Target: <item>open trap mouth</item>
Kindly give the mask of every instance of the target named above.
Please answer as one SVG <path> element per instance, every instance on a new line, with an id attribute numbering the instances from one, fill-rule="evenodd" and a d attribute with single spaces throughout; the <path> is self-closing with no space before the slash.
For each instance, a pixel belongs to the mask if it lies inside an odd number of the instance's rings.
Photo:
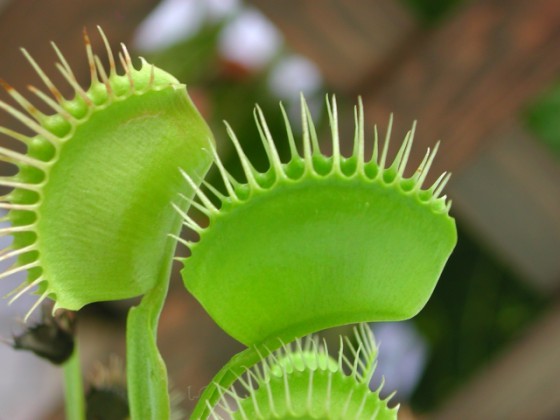
<path id="1" fill-rule="evenodd" d="M 333 154 L 328 157 L 320 150 L 316 132 L 308 107 L 302 97 L 303 143 L 299 152 L 284 111 L 290 154 L 288 162 L 282 162 L 262 112 L 257 107 L 255 118 L 269 164 L 269 169 L 261 173 L 254 168 L 233 131 L 228 125 L 227 130 L 243 168 L 245 180 L 239 181 L 229 174 L 214 147 L 210 151 L 221 174 L 222 188 L 205 182 L 201 188 L 189 175 L 184 174 L 186 181 L 196 192 L 195 198 L 183 200 L 206 216 L 205 228 L 188 214 L 178 209 L 186 226 L 197 233 L 200 239 L 195 242 L 184 242 L 191 250 L 191 256 L 184 259 L 183 277 L 185 284 L 220 326 L 238 340 L 248 345 L 279 337 L 286 341 L 329 327 L 356 322 L 406 319 L 416 314 L 426 303 L 456 242 L 455 222 L 448 214 L 451 203 L 442 193 L 450 175 L 444 173 L 430 186 L 423 185 L 437 150 L 428 151 L 417 170 L 409 178 L 404 175 L 413 140 L 414 128 L 407 134 L 393 162 L 388 164 L 390 126 L 381 148 L 376 131 L 372 156 L 365 157 L 364 111 L 360 102 L 355 111 L 356 124 L 352 156 L 346 157 L 341 155 L 336 101 L 327 101 L 330 122 Z"/>
<path id="2" fill-rule="evenodd" d="M 42 113 L 20 93 L 3 81 L 2 86 L 23 111 L 3 102 L 0 107 L 36 134 L 28 136 L 0 126 L 0 132 L 22 142 L 27 148 L 26 154 L 0 148 L 0 159 L 17 166 L 17 175 L 0 178 L 0 185 L 13 189 L 2 198 L 0 206 L 8 211 L 7 219 L 12 225 L 0 230 L 0 234 L 13 236 L 12 245 L 3 251 L 2 259 L 17 259 L 12 267 L 0 275 L 3 278 L 27 270 L 27 280 L 11 293 L 11 302 L 35 288 L 40 297 L 27 316 L 48 297 L 55 301 L 55 307 L 76 310 L 91 302 L 123 299 L 141 295 L 154 286 L 169 234 L 179 229 L 180 220 L 170 203 L 177 194 L 192 195 L 192 189 L 181 181 L 180 169 L 204 174 L 210 165 L 212 159 L 201 150 L 213 142 L 212 135 L 187 95 L 185 87 L 172 76 L 141 59 L 141 68 L 135 68 L 125 46 L 117 55 L 123 70 L 118 70 L 114 54 L 103 32 L 98 29 L 105 45 L 109 65 L 107 70 L 98 55 L 93 53 L 88 35 L 84 30 L 84 40 L 91 80 L 89 88 L 81 88 L 66 59 L 53 43 L 54 49 L 59 59 L 56 67 L 74 90 L 73 98 L 65 99 L 46 74 L 24 49 L 24 54 L 47 88 L 49 95 L 34 87 L 29 90 L 55 113 L 48 115 Z"/>

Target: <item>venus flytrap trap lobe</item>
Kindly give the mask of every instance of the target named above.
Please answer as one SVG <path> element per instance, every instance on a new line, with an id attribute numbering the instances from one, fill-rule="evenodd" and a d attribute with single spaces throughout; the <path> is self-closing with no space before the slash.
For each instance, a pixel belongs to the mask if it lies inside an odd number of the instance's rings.
<path id="1" fill-rule="evenodd" d="M 260 361 L 236 379 L 244 395 L 240 396 L 238 391 L 232 387 L 226 389 L 219 387 L 220 400 L 215 407 L 209 407 L 210 413 L 208 418 L 218 420 L 223 418 L 219 413 L 226 413 L 230 418 L 242 420 L 279 418 L 284 419 L 310 418 L 323 419 L 395 419 L 399 407 L 389 408 L 386 403 L 390 398 L 382 399 L 379 394 L 381 390 L 371 391 L 369 385 L 376 366 L 377 348 L 368 324 L 360 324 L 354 331 L 354 342 L 347 337 L 341 338 L 337 358 L 333 359 L 328 352 L 326 344 L 321 344 L 317 338 L 311 336 L 297 340 L 291 345 L 285 345 Z M 350 359 L 345 352 L 345 347 L 349 349 Z"/>
<path id="2" fill-rule="evenodd" d="M 105 36 L 100 29 L 109 64 L 108 71 L 94 52 L 84 29 L 84 41 L 91 78 L 90 88 L 81 88 L 65 58 L 53 43 L 53 48 L 60 61 L 56 67 L 74 90 L 72 99 L 65 98 L 47 75 L 24 49 L 24 54 L 51 94 L 46 94 L 33 86 L 28 89 L 55 113 L 46 115 L 4 81 L 2 85 L 24 112 L 2 101 L 0 107 L 36 134 L 29 136 L 0 126 L 1 133 L 23 143 L 27 148 L 25 155 L 0 147 L 0 159 L 18 167 L 17 175 L 0 178 L 0 185 L 14 189 L 3 197 L 0 206 L 8 211 L 7 218 L 12 227 L 0 229 L 0 234 L 13 236 L 13 243 L 1 253 L 0 259 L 16 259 L 13 267 L 1 274 L 1 278 L 27 270 L 27 280 L 11 294 L 11 302 L 35 288 L 40 297 L 29 313 L 48 297 L 54 300 L 56 308 L 78 310 L 88 303 L 144 296 L 141 305 L 131 309 L 127 324 L 127 363 L 131 412 L 133 418 L 165 420 L 169 414 L 166 372 L 155 342 L 156 327 L 166 291 L 176 242 L 168 234 L 179 233 L 182 221 L 170 203 L 180 193 L 189 198 L 193 193 L 192 188 L 183 182 L 179 168 L 192 176 L 205 174 L 211 163 L 211 157 L 203 151 L 213 143 L 212 134 L 188 97 L 185 87 L 172 76 L 142 60 L 141 68 L 135 68 L 124 44 L 118 55 L 124 73 L 118 73 L 115 57 Z M 76 400 L 68 406 L 70 418 L 83 418 L 83 407 Z M 69 383 L 80 384 L 78 362 L 67 370 Z"/>
<path id="3" fill-rule="evenodd" d="M 35 88 L 30 89 L 57 113 L 53 115 L 43 114 L 14 89 L 3 83 L 8 93 L 28 112 L 29 116 L 2 102 L 0 107 L 37 133 L 31 138 L 2 127 L 1 132 L 27 144 L 28 152 L 24 155 L 5 149 L 0 149 L 0 159 L 17 165 L 18 175 L 0 180 L 0 184 L 15 189 L 2 199 L 13 227 L 3 229 L 1 233 L 13 235 L 15 241 L 2 258 L 18 257 L 14 269 L 3 273 L 2 278 L 27 269 L 28 281 L 14 294 L 13 301 L 37 285 L 42 299 L 52 296 L 56 308 L 76 310 L 91 302 L 124 299 L 144 294 L 155 286 L 159 268 L 168 256 L 163 254 L 168 233 L 174 232 L 177 216 L 169 203 L 180 190 L 189 195 L 192 188 L 182 183 L 178 167 L 193 173 L 205 173 L 211 160 L 201 149 L 210 145 L 212 136 L 185 93 L 184 87 L 174 77 L 144 62 L 139 70 L 134 68 L 125 47 L 120 55 L 125 74 L 118 75 L 115 60 L 107 41 L 102 33 L 110 65 L 108 74 L 97 56 L 93 54 L 87 34 L 85 40 L 92 85 L 87 89 L 80 88 L 66 60 L 53 44 L 60 61 L 57 67 L 75 91 L 75 98 L 67 100 L 26 52 L 27 57 L 52 94 L 51 98 Z"/>
<path id="4" fill-rule="evenodd" d="M 412 144 L 414 129 L 409 132 L 392 163 L 387 163 L 390 137 L 390 124 L 381 151 L 376 131 L 371 158 L 366 158 L 363 109 L 361 102 L 355 112 L 356 123 L 353 152 L 348 158 L 341 155 L 336 102 L 328 103 L 333 155 L 328 157 L 322 153 L 308 108 L 302 97 L 303 153 L 299 152 L 289 123 L 283 110 L 291 156 L 285 164 L 280 160 L 275 144 L 261 111 L 257 107 L 255 119 L 270 166 L 266 172 L 259 172 L 253 167 L 232 130 L 227 128 L 245 174 L 245 181 L 236 180 L 226 169 L 214 148 L 212 152 L 223 181 L 225 192 L 205 182 L 206 192 L 187 174 L 183 174 L 187 183 L 196 190 L 196 199 L 186 201 L 208 217 L 208 226 L 204 228 L 183 211 L 184 224 L 199 235 L 199 242 L 185 242 L 192 254 L 184 259 L 183 278 L 186 286 L 222 328 L 249 348 L 236 356 L 219 372 L 204 393 L 193 414 L 193 418 L 205 418 L 219 398 L 219 390 L 230 386 L 245 370 L 282 345 L 319 330 L 349 323 L 402 320 L 414 316 L 426 303 L 456 242 L 455 221 L 449 216 L 450 202 L 441 193 L 450 176 L 444 173 L 430 187 L 423 186 L 437 150 L 428 151 L 417 170 L 409 178 L 404 175 Z M 216 206 L 211 195 L 220 202 Z"/>
<path id="5" fill-rule="evenodd" d="M 408 133 L 392 164 L 386 164 L 390 134 L 386 137 L 380 156 L 376 138 L 371 159 L 364 157 L 363 111 L 360 104 L 353 154 L 349 157 L 341 157 L 337 127 L 336 102 L 328 105 L 332 130 L 333 156 L 322 155 L 308 109 L 302 100 L 304 134 L 303 156 L 299 155 L 288 124 L 288 138 L 292 155 L 287 163 L 281 162 L 262 113 L 257 109 L 256 120 L 270 164 L 268 172 L 260 173 L 253 168 L 232 131 L 228 131 L 238 153 L 246 176 L 245 184 L 235 180 L 226 170 L 215 152 L 214 156 L 227 191 L 225 195 L 213 188 L 209 189 L 221 202 L 220 208 L 186 175 L 189 185 L 194 188 L 200 201 L 188 201 L 208 216 L 208 228 L 203 228 L 184 213 L 185 225 L 200 234 L 200 241 L 188 244 L 192 254 L 184 260 L 183 276 L 185 284 L 222 328 L 247 346 L 278 338 L 286 342 L 325 328 L 364 321 L 402 320 L 414 316 L 426 303 L 456 242 L 455 224 L 448 214 L 450 203 L 439 195 L 450 176 L 444 174 L 429 188 L 422 187 L 436 150 L 427 153 L 418 170 L 409 179 L 403 176 L 412 143 L 413 132 Z"/>

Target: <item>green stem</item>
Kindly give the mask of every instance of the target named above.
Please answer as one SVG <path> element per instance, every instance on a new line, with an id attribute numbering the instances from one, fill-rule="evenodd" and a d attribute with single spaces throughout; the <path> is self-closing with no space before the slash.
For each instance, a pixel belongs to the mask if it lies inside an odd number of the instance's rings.
<path id="1" fill-rule="evenodd" d="M 221 396 L 219 388 L 228 388 L 235 383 L 238 378 L 244 373 L 246 369 L 254 365 L 282 346 L 282 342 L 278 339 L 273 339 L 261 344 L 252 346 L 235 355 L 214 377 L 201 395 L 199 400 L 191 416 L 191 420 L 207 419 L 210 414 L 208 406 L 214 407 L 219 400 Z"/>
<path id="2" fill-rule="evenodd" d="M 85 420 L 85 401 L 81 368 L 79 355 L 78 344 L 76 339 L 73 353 L 63 366 L 64 378 L 65 406 L 66 418 L 69 420 Z"/>
<path id="3" fill-rule="evenodd" d="M 169 402 L 167 373 L 164 361 L 159 353 L 156 340 L 157 326 L 160 310 L 158 303 L 166 298 L 167 284 L 155 288 L 143 297 L 142 302 L 136 307 L 131 308 L 128 316 L 126 337 L 127 345 L 127 377 L 128 395 L 131 420 L 157 420 L 169 418 Z"/>
<path id="4" fill-rule="evenodd" d="M 167 294 L 176 242 L 169 237 L 164 255 L 168 257 L 163 260 L 158 282 L 154 288 L 144 295 L 140 304 L 130 309 L 127 321 L 126 341 L 127 353 L 127 382 L 130 416 L 131 420 L 162 420 L 169 419 L 170 413 L 167 372 L 166 367 L 157 347 L 157 328 L 160 314 Z"/>

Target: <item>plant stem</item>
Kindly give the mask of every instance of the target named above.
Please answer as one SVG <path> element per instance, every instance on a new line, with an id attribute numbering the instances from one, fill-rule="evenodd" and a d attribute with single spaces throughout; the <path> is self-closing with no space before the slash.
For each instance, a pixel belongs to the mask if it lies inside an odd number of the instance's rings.
<path id="1" fill-rule="evenodd" d="M 131 420 L 157 420 L 168 419 L 170 415 L 170 404 L 168 390 L 167 370 L 157 347 L 157 329 L 159 318 L 167 293 L 176 243 L 172 238 L 168 238 L 164 255 L 169 258 L 163 258 L 158 281 L 155 287 L 143 296 L 141 303 L 137 306 L 130 309 L 128 316 L 126 333 L 127 375 L 127 382 L 130 416 Z"/>
<path id="2" fill-rule="evenodd" d="M 76 339 L 73 353 L 63 366 L 64 378 L 65 402 L 65 406 L 66 418 L 69 420 L 85 420 L 85 401 L 81 368 L 79 355 L 78 344 Z"/>

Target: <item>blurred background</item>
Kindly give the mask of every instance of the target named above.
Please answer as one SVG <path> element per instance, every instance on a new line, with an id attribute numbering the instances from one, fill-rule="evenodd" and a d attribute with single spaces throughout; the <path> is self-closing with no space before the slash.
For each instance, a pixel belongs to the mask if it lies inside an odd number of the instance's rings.
<path id="1" fill-rule="evenodd" d="M 418 123 L 411 167 L 419 163 L 427 147 L 443 140 L 432 174 L 453 171 L 448 191 L 459 228 L 459 242 L 427 307 L 410 322 L 373 325 L 381 350 L 378 376 L 385 375 L 387 390 L 398 390 L 392 403 L 400 402 L 402 419 L 559 419 L 560 411 L 560 3 L 556 0 L 286 0 L 279 2 L 260 0 L 79 0 L 0 0 L 0 77 L 23 92 L 29 83 L 40 86 L 40 81 L 18 49 L 24 46 L 59 86 L 65 86 L 53 67 L 55 56 L 47 41 L 53 40 L 64 53 L 83 85 L 89 83 L 81 32 L 85 25 L 97 50 L 102 48 L 94 26 L 101 25 L 116 50 L 120 42 L 187 84 L 191 96 L 212 127 L 223 157 L 230 152 L 222 122 L 226 118 L 260 169 L 265 169 L 252 114 L 254 103 L 259 103 L 277 140 L 285 137 L 278 101 L 283 101 L 298 131 L 298 94 L 303 91 L 315 116 L 321 138 L 328 141 L 324 104 L 325 94 L 337 94 L 342 138 L 353 139 L 353 108 L 359 95 L 364 100 L 366 125 L 371 139 L 374 123 L 384 132 L 390 112 L 395 113 L 394 144 L 398 144 L 415 119 Z M 162 318 L 159 341 L 175 390 L 183 396 L 182 406 L 188 413 L 215 372 L 242 346 L 225 336 L 175 277 Z M 41 360 L 4 345 L 0 347 L 0 419 L 63 419 L 60 372 Z M 107 363 L 111 354 L 123 355 L 126 302 L 87 307 L 80 315 L 79 330 L 85 372 L 91 372 L 96 361 Z M 18 321 L 31 305 L 24 298 L 12 307 L 0 304 L 0 336 L 8 338 L 24 329 Z M 1 281 L 0 294 L 5 294 L 20 282 L 15 279 Z M 20 124 L 2 113 L 0 125 L 21 130 Z M 0 137 L 1 145 L 15 147 L 7 137 Z M 3 91 L 0 99 L 13 103 Z M 234 159 L 227 164 L 236 172 Z"/>

